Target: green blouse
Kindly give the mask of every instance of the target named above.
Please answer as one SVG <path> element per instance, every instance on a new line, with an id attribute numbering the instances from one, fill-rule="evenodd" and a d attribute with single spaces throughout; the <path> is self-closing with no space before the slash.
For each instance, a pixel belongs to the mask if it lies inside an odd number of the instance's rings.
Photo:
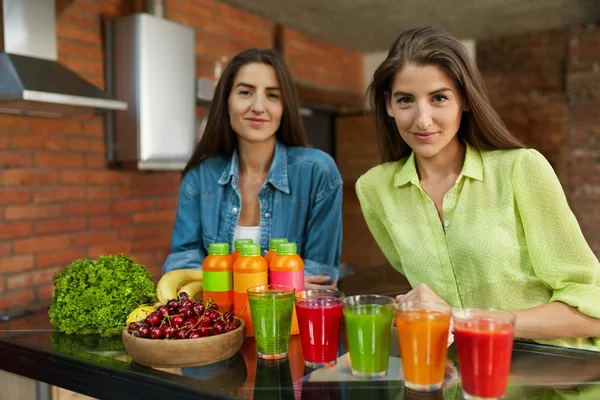
<path id="1" fill-rule="evenodd" d="M 592 317 L 600 318 L 600 264 L 584 238 L 577 221 L 568 204 L 561 186 L 551 166 L 539 152 L 530 149 L 483 151 L 467 146 L 463 169 L 455 184 L 444 197 L 442 223 L 433 202 L 420 186 L 413 153 L 400 161 L 383 164 L 371 169 L 356 182 L 356 190 L 364 216 L 372 234 L 393 267 L 406 276 L 412 287 L 424 283 L 453 307 L 490 307 L 502 309 L 526 309 L 559 300 Z M 600 338 L 578 338 L 536 342 L 555 345 L 600 351 Z"/>

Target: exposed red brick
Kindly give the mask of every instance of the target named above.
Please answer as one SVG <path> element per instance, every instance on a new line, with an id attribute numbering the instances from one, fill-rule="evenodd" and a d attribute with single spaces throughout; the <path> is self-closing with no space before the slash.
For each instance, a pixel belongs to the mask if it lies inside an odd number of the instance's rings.
<path id="1" fill-rule="evenodd" d="M 3 183 L 6 185 L 44 185 L 55 184 L 59 182 L 59 175 L 57 171 L 39 170 L 10 170 L 3 172 Z"/>
<path id="2" fill-rule="evenodd" d="M 2 241 L 0 241 L 0 257 L 4 257 L 9 256 L 13 253 L 13 249 L 12 242 Z"/>
<path id="3" fill-rule="evenodd" d="M 27 167 L 32 165 L 32 158 L 31 153 L 25 152 L 0 152 L 0 168 L 12 168 Z"/>
<path id="4" fill-rule="evenodd" d="M 28 130 L 28 118 L 21 116 L 17 116 L 2 114 L 0 114 L 0 131 L 19 132 Z"/>
<path id="5" fill-rule="evenodd" d="M 103 56 L 103 51 L 101 47 L 95 45 L 80 43 L 68 40 L 59 40 L 58 43 L 58 53 L 64 56 L 72 56 L 85 57 L 87 58 L 101 60 Z"/>
<path id="6" fill-rule="evenodd" d="M 85 191 L 84 187 L 46 187 L 34 189 L 33 200 L 36 203 L 59 202 L 70 200 L 79 200 L 84 198 Z"/>
<path id="7" fill-rule="evenodd" d="M 62 233 L 75 232 L 81 231 L 86 229 L 86 219 L 81 217 L 75 218 L 65 219 L 67 218 L 42 221 L 35 222 L 35 234 L 41 235 Z"/>
<path id="8" fill-rule="evenodd" d="M 38 133 L 56 134 L 63 135 L 78 135 L 82 133 L 82 126 L 80 121 L 67 119 L 35 118 L 31 118 L 29 122 L 31 132 Z"/>
<path id="9" fill-rule="evenodd" d="M 134 199 L 132 200 L 118 200 L 114 202 L 112 208 L 113 212 L 122 213 L 141 211 L 145 211 L 150 210 L 154 208 L 154 200 L 148 200 Z"/>
<path id="10" fill-rule="evenodd" d="M 118 236 L 116 231 L 92 231 L 90 232 L 80 233 L 72 235 L 71 240 L 71 244 L 78 246 L 83 246 L 98 245 L 109 244 L 117 242 Z"/>
<path id="11" fill-rule="evenodd" d="M 104 156 L 96 155 L 91 155 L 89 154 L 85 156 L 85 164 L 86 168 L 98 169 L 102 169 L 106 167 L 106 160 Z"/>
<path id="12" fill-rule="evenodd" d="M 82 248 L 76 249 L 67 249 L 53 250 L 36 253 L 36 259 L 35 264 L 36 268 L 43 268 L 55 266 L 65 266 L 76 260 L 85 258 L 87 254 L 86 249 Z"/>
<path id="13" fill-rule="evenodd" d="M 107 216 L 92 216 L 94 217 L 89 217 L 88 221 L 88 225 L 89 229 L 98 229 L 107 228 L 111 226 L 111 217 Z"/>
<path id="14" fill-rule="evenodd" d="M 28 221 L 27 222 L 23 221 L 24 222 L 16 222 L 0 223 L 0 240 L 11 239 L 30 236 L 32 232 L 32 223 Z"/>
<path id="15" fill-rule="evenodd" d="M 8 188 L 0 188 L 0 204 L 10 204 L 23 203 L 28 202 L 31 198 L 31 194 L 30 190 L 26 189 Z"/>
<path id="16" fill-rule="evenodd" d="M 14 241 L 14 250 L 16 254 L 34 253 L 44 251 L 64 248 L 68 246 L 69 242 L 69 237 L 66 235 L 53 235 L 49 236 L 35 236 L 30 238 L 17 240 Z"/>
<path id="17" fill-rule="evenodd" d="M 34 149 L 57 150 L 64 150 L 66 147 L 66 143 L 65 138 L 58 136 L 54 136 L 42 134 L 16 134 L 12 135 L 10 143 L 12 148 L 17 149 Z"/>
<path id="18" fill-rule="evenodd" d="M 67 215 L 87 215 L 104 214 L 110 212 L 110 202 L 104 201 L 96 201 L 94 202 L 83 201 L 79 202 L 66 203 L 64 206 L 64 213 Z"/>
<path id="19" fill-rule="evenodd" d="M 161 211 L 150 213 L 137 213 L 133 215 L 133 219 L 134 223 L 139 224 L 150 224 L 167 222 L 171 223 L 175 220 L 176 210 L 168 210 L 166 211 Z"/>
<path id="20" fill-rule="evenodd" d="M 34 257 L 31 254 L 23 255 L 8 257 L 0 257 L 0 273 L 6 273 L 19 272 L 31 269 L 34 267 Z"/>
<path id="21" fill-rule="evenodd" d="M 52 283 L 52 277 L 61 270 L 61 267 L 53 267 L 55 268 L 37 269 L 36 270 L 9 276 L 7 278 L 7 289 L 11 290 L 27 288 L 32 286 L 45 285 Z"/>
<path id="22" fill-rule="evenodd" d="M 25 305 L 32 303 L 35 297 L 34 291 L 30 289 L 12 292 L 7 292 L 0 295 L 0 309 L 4 309 L 12 307 L 18 308 L 16 307 L 24 308 Z"/>
<path id="23" fill-rule="evenodd" d="M 52 297 L 54 290 L 54 285 L 55 284 L 51 283 L 49 284 L 43 285 L 35 289 L 37 300 L 43 302 L 48 302 Z"/>
<path id="24" fill-rule="evenodd" d="M 54 217 L 60 215 L 61 211 L 60 205 L 11 205 L 6 208 L 6 219 L 11 220 L 23 220 L 42 219 Z"/>
<path id="25" fill-rule="evenodd" d="M 35 159 L 35 164 L 40 167 L 61 168 L 82 168 L 84 165 L 84 159 L 83 155 L 75 154 L 51 153 L 36 153 L 34 157 Z"/>

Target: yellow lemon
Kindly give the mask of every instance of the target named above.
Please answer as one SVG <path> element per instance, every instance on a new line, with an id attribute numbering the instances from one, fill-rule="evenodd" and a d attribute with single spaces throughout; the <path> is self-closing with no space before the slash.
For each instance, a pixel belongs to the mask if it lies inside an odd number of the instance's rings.
<path id="1" fill-rule="evenodd" d="M 149 314 L 155 311 L 154 307 L 149 305 L 143 305 L 145 306 L 140 306 L 130 313 L 128 317 L 127 316 L 126 324 L 128 325 L 132 322 L 137 322 L 141 321 L 146 318 Z"/>

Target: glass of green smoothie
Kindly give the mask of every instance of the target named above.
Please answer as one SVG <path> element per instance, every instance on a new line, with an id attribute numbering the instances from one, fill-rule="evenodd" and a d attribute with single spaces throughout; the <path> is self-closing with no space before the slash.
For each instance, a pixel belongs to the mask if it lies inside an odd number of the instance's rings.
<path id="1" fill-rule="evenodd" d="M 386 376 L 391 345 L 392 321 L 393 323 L 395 299 L 381 295 L 356 295 L 342 299 L 343 314 L 349 349 L 352 374 L 359 378 L 372 379 Z"/>
<path id="2" fill-rule="evenodd" d="M 262 285 L 253 287 L 247 290 L 251 316 L 258 356 L 263 359 L 273 360 L 287 357 L 294 306 L 295 289 L 291 286 L 277 285 Z"/>

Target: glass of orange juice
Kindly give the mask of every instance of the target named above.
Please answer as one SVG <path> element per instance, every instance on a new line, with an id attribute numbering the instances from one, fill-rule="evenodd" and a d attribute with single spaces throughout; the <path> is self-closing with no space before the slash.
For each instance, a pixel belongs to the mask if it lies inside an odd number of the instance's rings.
<path id="1" fill-rule="evenodd" d="M 451 314 L 451 308 L 444 304 L 432 302 L 403 302 L 395 304 L 395 320 L 402 364 L 406 387 L 411 390 L 425 392 L 435 391 L 441 389 L 444 378 L 447 353 L 447 345 Z"/>

